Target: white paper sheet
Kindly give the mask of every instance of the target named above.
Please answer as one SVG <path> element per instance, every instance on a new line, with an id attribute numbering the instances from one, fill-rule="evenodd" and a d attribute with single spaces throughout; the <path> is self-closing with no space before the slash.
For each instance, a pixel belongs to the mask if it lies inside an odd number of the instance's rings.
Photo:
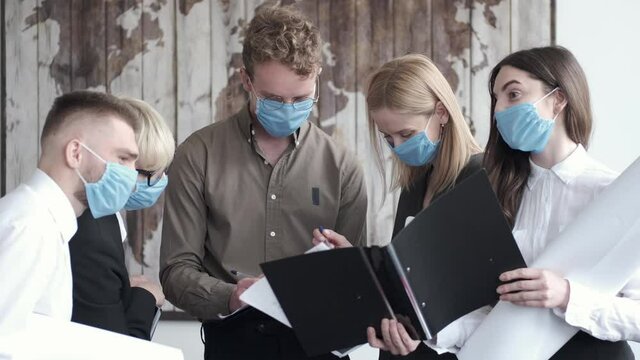
<path id="1" fill-rule="evenodd" d="M 264 277 L 251 286 L 244 292 L 240 295 L 240 300 L 277 320 L 287 326 L 292 327 L 280 305 L 266 277 Z"/>
<path id="2" fill-rule="evenodd" d="M 287 326 L 291 328 L 290 323 L 279 303 L 265 276 L 246 290 L 240 297 L 240 300 L 277 320 Z M 352 348 L 337 350 L 331 353 L 341 358 L 346 356 L 363 345 L 359 345 Z M 320 251 L 331 250 L 330 246 L 324 243 L 320 243 L 309 250 L 305 253 L 307 254 Z"/>
<path id="3" fill-rule="evenodd" d="M 183 355 L 181 350 L 120 334 L 67 321 L 61 320 L 38 314 L 32 314 L 28 320 L 26 330 L 4 337 L 0 337 L 0 359 L 25 360 L 103 360 L 126 359 L 183 360 Z"/>
<path id="4" fill-rule="evenodd" d="M 640 266 L 640 191 L 640 157 L 595 199 L 544 251 L 530 267 L 554 270 L 568 278 L 607 294 L 614 295 L 621 290 Z M 457 355 L 460 360 L 486 359 L 501 360 L 535 360 L 548 359 L 568 341 L 578 330 L 570 326 L 550 310 L 517 306 L 510 303 L 499 302 Z"/>
<path id="5" fill-rule="evenodd" d="M 240 300 L 279 321 L 290 328 L 290 324 L 265 276 L 246 290 L 240 297 Z M 330 248 L 326 243 L 320 243 L 306 252 L 306 254 L 315 252 L 329 250 Z"/>

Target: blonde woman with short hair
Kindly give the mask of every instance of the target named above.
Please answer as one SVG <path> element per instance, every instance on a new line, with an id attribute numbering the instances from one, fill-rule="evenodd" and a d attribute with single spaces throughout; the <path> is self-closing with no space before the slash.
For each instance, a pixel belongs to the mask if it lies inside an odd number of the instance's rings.
<path id="1" fill-rule="evenodd" d="M 135 190 L 131 195 L 125 207 L 126 210 L 138 210 L 152 206 L 156 201 L 168 183 L 165 173 L 173 159 L 175 148 L 175 142 L 171 131 L 162 116 L 149 104 L 141 100 L 128 97 L 122 97 L 123 101 L 132 107 L 134 111 L 138 116 L 139 124 L 139 132 L 136 137 L 140 155 L 136 162 L 136 168 L 138 172 L 138 183 Z"/>
<path id="2" fill-rule="evenodd" d="M 72 321 L 99 328 L 143 339 L 150 340 L 153 332 L 153 323 L 159 307 L 164 303 L 164 295 L 160 285 L 140 276 L 130 278 L 124 260 L 123 240 L 127 236 L 120 214 L 94 218 L 89 210 L 78 218 L 78 231 L 69 243 L 71 264 L 73 279 L 73 302 Z M 137 183 L 125 205 L 126 210 L 137 210 L 152 206 L 166 187 L 168 179 L 165 172 L 172 160 L 175 147 L 173 135 L 160 114 L 148 104 L 143 101 L 131 98 L 124 97 L 119 100 L 136 115 L 138 130 L 136 134 L 139 156 L 135 163 L 138 173 Z"/>
<path id="3" fill-rule="evenodd" d="M 384 179 L 383 156 L 383 147 L 387 145 L 393 153 L 393 188 L 401 188 L 393 233 L 394 237 L 404 226 L 407 221 L 462 180 L 482 167 L 482 151 L 474 139 L 448 82 L 430 59 L 423 55 L 413 54 L 397 58 L 383 65 L 372 75 L 366 96 L 370 134 L 380 169 Z M 382 349 L 380 359 L 392 358 L 396 355 L 406 355 L 411 353 L 411 359 L 456 359 L 452 354 L 439 355 L 429 348 L 411 339 L 402 324 L 394 320 L 385 320 L 381 323 L 382 339 L 378 339 L 373 328 L 368 329 L 369 345 Z M 328 241 L 338 247 L 351 246 L 346 238 L 334 231 L 315 229 L 314 242 Z"/>

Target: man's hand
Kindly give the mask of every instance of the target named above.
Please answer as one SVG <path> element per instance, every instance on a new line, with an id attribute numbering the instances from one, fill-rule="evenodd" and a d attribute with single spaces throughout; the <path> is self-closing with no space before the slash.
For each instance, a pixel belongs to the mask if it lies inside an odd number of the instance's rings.
<path id="1" fill-rule="evenodd" d="M 139 287 L 144 289 L 150 292 L 154 297 L 156 301 L 156 306 L 160 307 L 164 304 L 165 298 L 160 284 L 151 281 L 143 275 L 139 275 L 130 277 L 130 287 Z"/>
<path id="2" fill-rule="evenodd" d="M 229 300 L 229 306 L 230 312 L 233 312 L 245 305 L 240 299 L 241 294 L 245 291 L 252 285 L 261 278 L 243 278 L 237 282 L 235 289 L 233 291 Z"/>
<path id="3" fill-rule="evenodd" d="M 314 238 L 312 240 L 313 244 L 317 245 L 324 242 L 331 247 L 339 248 L 352 247 L 352 244 L 342 235 L 336 232 L 331 230 L 325 229 L 322 232 L 318 229 L 314 229 L 313 234 Z"/>

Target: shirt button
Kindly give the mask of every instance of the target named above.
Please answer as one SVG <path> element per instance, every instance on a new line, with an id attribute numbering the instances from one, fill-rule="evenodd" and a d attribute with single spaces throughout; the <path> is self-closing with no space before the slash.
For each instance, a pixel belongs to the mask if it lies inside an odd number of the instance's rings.
<path id="1" fill-rule="evenodd" d="M 267 165 L 269 165 L 269 162 L 266 160 L 264 160 L 264 164 Z"/>
<path id="2" fill-rule="evenodd" d="M 271 197 L 272 200 L 276 200 L 277 196 L 274 194 L 272 194 Z"/>
<path id="3" fill-rule="evenodd" d="M 275 237 L 276 233 L 272 231 L 271 233 L 270 231 L 270 236 L 273 237 Z"/>

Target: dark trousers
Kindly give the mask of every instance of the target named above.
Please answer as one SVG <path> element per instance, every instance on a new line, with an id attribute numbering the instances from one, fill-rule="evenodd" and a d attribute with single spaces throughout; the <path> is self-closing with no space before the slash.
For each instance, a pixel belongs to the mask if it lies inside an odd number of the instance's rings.
<path id="1" fill-rule="evenodd" d="M 634 360 L 635 357 L 630 347 L 626 341 L 611 342 L 595 338 L 584 332 L 580 331 L 555 354 L 551 358 L 551 360 L 570 360 L 577 359 L 600 360 Z"/>
<path id="2" fill-rule="evenodd" d="M 634 354 L 626 341 L 613 342 L 601 340 L 593 337 L 583 331 L 579 332 L 556 353 L 551 358 L 551 360 L 635 360 Z M 439 355 L 433 350 L 422 344 L 421 344 L 416 351 L 405 357 L 392 355 L 388 352 L 380 352 L 380 360 L 402 359 L 403 360 L 453 360 L 457 358 L 454 355 L 449 353 Z"/>
<path id="3" fill-rule="evenodd" d="M 330 354 L 314 357 L 308 357 L 300 345 L 293 331 L 275 320 L 254 309 L 248 309 L 247 311 L 243 311 L 224 321 L 203 322 L 202 328 L 204 335 L 205 349 L 204 360 L 298 360 L 302 359 L 323 360 L 334 360 L 339 358 Z"/>
<path id="4" fill-rule="evenodd" d="M 406 356 L 395 356 L 388 352 L 384 351 L 380 351 L 379 359 L 382 360 L 400 359 L 405 360 L 424 360 L 428 359 L 447 360 L 455 360 L 457 359 L 455 355 L 450 353 L 446 353 L 439 355 L 433 350 L 427 346 L 422 342 L 415 351 Z"/>

